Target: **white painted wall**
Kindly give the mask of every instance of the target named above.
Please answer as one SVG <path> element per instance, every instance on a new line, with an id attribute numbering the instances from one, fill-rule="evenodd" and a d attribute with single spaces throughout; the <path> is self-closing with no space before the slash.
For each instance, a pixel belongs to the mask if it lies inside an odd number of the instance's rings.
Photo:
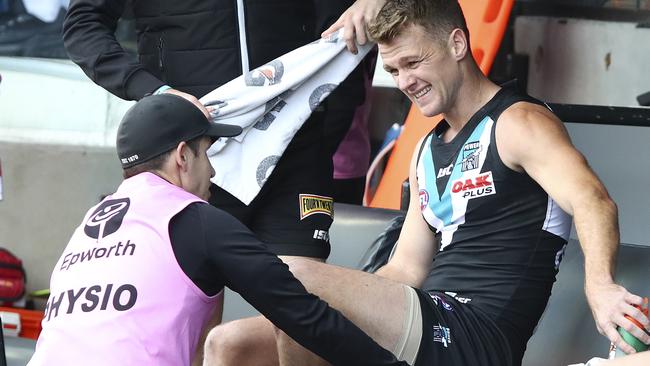
<path id="1" fill-rule="evenodd" d="M 638 28 L 635 23 L 540 17 L 518 17 L 515 21 L 515 52 L 529 56 L 528 93 L 548 102 L 579 104 L 627 106 L 639 107 L 635 96 L 650 90 L 650 28 Z M 641 182 L 650 181 L 650 127 L 630 127 L 614 126 L 619 121 L 608 121 L 614 125 L 566 124 L 574 144 L 583 152 L 619 206 L 621 240 L 627 243 L 650 245 L 650 196 Z"/>
<path id="2" fill-rule="evenodd" d="M 112 95 L 90 81 L 76 65 L 67 60 L 43 59 L 15 57 L 0 57 L 0 75 L 3 79 L 0 83 L 0 141 L 34 143 L 97 146 L 114 146 L 116 128 L 123 114 L 133 102 L 127 102 Z"/>
<path id="3" fill-rule="evenodd" d="M 633 244 L 650 246 L 650 197 L 645 182 L 650 182 L 650 127 L 624 127 L 616 126 L 566 123 L 572 140 L 575 145 L 587 158 L 591 166 L 607 188 L 611 196 L 618 206 L 621 242 Z M 575 232 L 572 237 L 576 238 Z"/>
<path id="4" fill-rule="evenodd" d="M 650 28 L 638 28 L 636 23 L 598 21 L 592 20 L 522 16 L 515 19 L 515 52 L 529 56 L 528 90 L 530 94 L 550 102 L 573 104 L 586 104 L 628 106 L 638 106 L 635 96 L 650 91 Z"/>

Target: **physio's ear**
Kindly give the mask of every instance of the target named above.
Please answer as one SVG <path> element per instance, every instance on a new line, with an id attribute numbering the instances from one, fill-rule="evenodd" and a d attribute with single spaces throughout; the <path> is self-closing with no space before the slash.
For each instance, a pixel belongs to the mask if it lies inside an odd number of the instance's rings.
<path id="1" fill-rule="evenodd" d="M 173 157 L 175 161 L 177 166 L 183 171 L 187 171 L 189 159 L 188 154 L 191 152 L 186 142 L 182 140 L 177 146 L 173 153 Z"/>
<path id="2" fill-rule="evenodd" d="M 468 52 L 469 47 L 466 33 L 462 30 L 456 27 L 451 33 L 449 37 L 449 44 L 453 57 L 458 61 L 462 60 L 466 56 Z"/>

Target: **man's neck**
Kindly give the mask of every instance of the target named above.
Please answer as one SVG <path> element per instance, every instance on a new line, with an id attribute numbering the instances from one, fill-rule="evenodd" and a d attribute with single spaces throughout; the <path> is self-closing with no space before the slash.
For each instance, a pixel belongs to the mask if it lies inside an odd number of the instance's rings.
<path id="1" fill-rule="evenodd" d="M 500 87 L 493 83 L 478 71 L 476 72 L 468 72 L 465 79 L 461 83 L 453 104 L 449 111 L 443 115 L 450 127 L 444 135 L 444 140 L 449 141 L 467 124 L 470 118 L 496 94 Z"/>

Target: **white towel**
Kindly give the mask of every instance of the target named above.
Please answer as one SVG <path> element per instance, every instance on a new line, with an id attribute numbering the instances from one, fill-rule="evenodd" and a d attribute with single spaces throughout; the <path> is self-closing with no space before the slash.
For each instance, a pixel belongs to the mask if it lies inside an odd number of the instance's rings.
<path id="1" fill-rule="evenodd" d="M 269 176 L 292 138 L 319 103 L 353 70 L 374 45 L 368 44 L 358 47 L 359 52 L 355 55 L 347 51 L 341 30 L 327 39 L 321 39 L 290 52 L 221 86 L 200 99 L 203 104 L 218 107 L 218 111 L 213 114 L 214 120 L 223 123 L 240 125 L 245 130 L 240 136 L 218 140 L 207 152 L 216 174 L 211 181 L 248 205 L 254 199 Z"/>

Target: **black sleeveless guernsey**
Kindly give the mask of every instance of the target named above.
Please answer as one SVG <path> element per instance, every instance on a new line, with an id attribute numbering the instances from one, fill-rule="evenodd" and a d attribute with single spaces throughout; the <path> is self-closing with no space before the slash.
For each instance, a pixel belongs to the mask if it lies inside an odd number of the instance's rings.
<path id="1" fill-rule="evenodd" d="M 501 160 L 496 146 L 495 131 L 499 115 L 512 104 L 522 101 L 538 104 L 542 103 L 525 94 L 521 94 L 513 87 L 504 87 L 474 115 L 451 142 L 446 143 L 439 137 L 450 127 L 444 120 L 424 139 L 417 162 L 417 177 L 421 209 L 425 220 L 441 237 L 441 248 L 434 260 L 430 274 L 421 289 L 428 292 L 443 292 L 492 320 L 508 340 L 515 362 L 520 361 L 527 341 L 530 337 L 548 301 L 562 255 L 570 233 L 571 219 L 530 176 L 509 169 Z"/>

